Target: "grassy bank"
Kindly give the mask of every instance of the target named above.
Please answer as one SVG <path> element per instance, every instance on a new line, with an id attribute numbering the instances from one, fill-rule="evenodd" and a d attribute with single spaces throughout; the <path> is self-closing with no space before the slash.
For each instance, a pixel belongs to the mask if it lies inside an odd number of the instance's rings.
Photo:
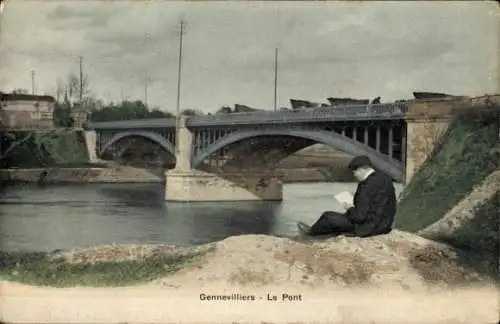
<path id="1" fill-rule="evenodd" d="M 80 285 L 85 286 L 122 286 L 146 282 L 172 274 L 199 257 L 201 253 L 179 256 L 172 256 L 157 254 L 147 257 L 141 260 L 113 262 L 103 262 L 74 264 L 61 259 L 54 259 L 46 252 L 0 252 L 0 278 L 32 285 L 67 287 Z"/>
<path id="2" fill-rule="evenodd" d="M 70 167 L 85 166 L 88 162 L 88 155 L 83 132 L 78 132 L 73 130 L 57 129 L 50 132 L 27 132 L 29 131 L 9 132 L 4 138 L 2 144 L 4 151 L 12 146 L 14 147 L 1 162 L 2 162 L 1 168 L 9 168 L 13 167 L 24 168 L 57 167 Z"/>
<path id="3" fill-rule="evenodd" d="M 500 107 L 496 105 L 488 105 L 461 112 L 452 122 L 440 145 L 413 178 L 403 193 L 398 209 L 397 215 L 396 228 L 406 231 L 417 232 L 438 221 L 453 207 L 468 195 L 476 185 L 480 185 L 487 176 L 499 168 L 500 154 L 498 135 L 500 130 L 499 119 Z M 499 281 L 498 257 L 500 240 L 499 233 L 499 222 L 500 196 L 497 194 L 479 204 L 474 211 L 474 217 L 461 224 L 457 231 L 450 235 L 446 233 L 436 235 L 433 239 L 454 246 L 477 257 L 473 268 Z"/>
<path id="4" fill-rule="evenodd" d="M 440 145 L 414 176 L 404 191 L 398 208 L 396 228 L 406 231 L 415 232 L 424 228 L 439 220 L 449 210 L 462 199 L 471 192 L 474 186 L 480 184 L 488 175 L 499 167 L 500 155 L 498 140 L 500 106 L 490 106 L 476 107 L 460 112 L 451 123 Z"/>

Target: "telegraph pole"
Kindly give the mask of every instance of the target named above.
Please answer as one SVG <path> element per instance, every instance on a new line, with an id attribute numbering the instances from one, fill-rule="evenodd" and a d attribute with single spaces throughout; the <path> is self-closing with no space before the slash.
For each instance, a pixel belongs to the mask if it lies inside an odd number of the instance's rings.
<path id="1" fill-rule="evenodd" d="M 176 154 L 176 158 L 180 153 L 178 141 L 179 141 L 180 118 L 180 95 L 181 79 L 182 57 L 183 36 L 185 24 L 184 20 L 182 19 L 180 23 L 180 37 L 179 50 L 178 73 L 177 91 L 176 114 L 176 130 L 177 132 L 175 150 Z"/>
<path id="2" fill-rule="evenodd" d="M 183 36 L 185 24 L 184 20 L 181 20 L 180 25 L 180 35 L 179 52 L 178 73 L 177 94 L 177 104 L 176 108 L 177 114 L 178 116 L 180 113 L 180 95 L 181 79 L 182 59 L 182 58 Z"/>
<path id="3" fill-rule="evenodd" d="M 146 69 L 145 74 L 145 78 L 144 83 L 145 81 L 144 88 L 144 103 L 147 108 L 148 94 L 148 85 L 149 79 L 148 72 Z M 144 42 L 144 46 L 147 50 L 148 44 L 149 39 L 150 41 L 150 34 L 148 33 L 145 34 Z"/>
<path id="4" fill-rule="evenodd" d="M 276 46 L 275 51 L 275 57 L 274 76 L 274 111 L 277 111 L 277 91 L 278 73 L 278 49 Z"/>
<path id="5" fill-rule="evenodd" d="M 148 80 L 147 76 L 145 81 L 144 96 L 144 103 L 147 108 L 148 96 Z"/>
<path id="6" fill-rule="evenodd" d="M 31 72 L 31 81 L 32 95 L 35 95 L 35 72 L 33 69 Z"/>
<path id="7" fill-rule="evenodd" d="M 80 84 L 80 92 L 79 94 L 80 108 L 83 108 L 81 107 L 83 100 L 83 60 L 82 56 L 79 56 L 79 60 Z"/>

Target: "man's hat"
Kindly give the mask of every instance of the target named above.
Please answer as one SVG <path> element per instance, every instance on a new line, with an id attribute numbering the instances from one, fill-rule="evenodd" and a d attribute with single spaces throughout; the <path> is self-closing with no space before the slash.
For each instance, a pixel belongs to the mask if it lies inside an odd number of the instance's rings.
<path id="1" fill-rule="evenodd" d="M 359 168 L 362 167 L 372 167 L 372 164 L 370 158 L 366 156 L 355 156 L 350 162 L 348 166 L 348 168 L 350 171 L 354 171 Z"/>

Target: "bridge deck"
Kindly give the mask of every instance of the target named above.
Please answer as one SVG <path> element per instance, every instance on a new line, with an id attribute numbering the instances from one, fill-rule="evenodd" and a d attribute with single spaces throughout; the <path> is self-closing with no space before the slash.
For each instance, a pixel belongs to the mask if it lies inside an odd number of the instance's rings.
<path id="1" fill-rule="evenodd" d="M 379 104 L 371 105 L 356 105 L 334 106 L 312 109 L 273 112 L 275 111 L 264 111 L 239 113 L 193 116 L 187 117 L 186 124 L 187 127 L 220 126 L 235 125 L 303 123 L 325 121 L 375 120 L 381 120 L 404 119 L 407 111 L 407 105 L 404 101 L 400 103 Z M 120 129 L 143 128 L 174 128 L 176 123 L 175 117 L 171 118 L 149 119 L 101 122 L 91 122 L 88 126 L 89 129 Z"/>

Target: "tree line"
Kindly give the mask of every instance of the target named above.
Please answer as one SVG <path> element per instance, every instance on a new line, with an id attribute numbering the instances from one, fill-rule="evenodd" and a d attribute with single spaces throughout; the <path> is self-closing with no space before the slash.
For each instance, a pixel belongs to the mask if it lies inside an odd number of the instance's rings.
<path id="1" fill-rule="evenodd" d="M 157 107 L 150 107 L 141 100 L 124 100 L 120 102 L 112 102 L 104 103 L 103 100 L 97 98 L 91 93 L 89 80 L 87 75 L 83 75 L 81 80 L 75 73 L 69 73 L 65 79 L 57 78 L 56 88 L 53 92 L 55 100 L 55 104 L 53 116 L 55 127 L 72 127 L 74 123 L 72 116 L 72 111 L 77 110 L 84 111 L 87 115 L 87 120 L 92 122 L 115 121 L 142 119 L 169 118 L 176 116 L 173 113 L 161 110 Z M 226 114 L 242 112 L 248 112 L 260 110 L 236 103 L 233 108 L 225 105 L 213 113 L 215 114 Z M 312 108 L 310 107 L 317 107 L 308 101 L 300 100 L 291 100 L 292 108 L 296 109 L 296 106 Z M 180 114 L 188 116 L 203 115 L 207 114 L 199 110 L 187 108 L 181 111 Z M 19 88 L 13 90 L 12 93 L 21 93 L 26 94 L 30 92 L 26 89 Z"/>
<path id="2" fill-rule="evenodd" d="M 170 118 L 175 116 L 173 113 L 161 110 L 157 107 L 150 107 L 141 100 L 124 100 L 120 102 L 114 102 L 104 103 L 103 100 L 96 98 L 91 94 L 88 77 L 84 75 L 82 81 L 73 73 L 69 73 L 65 80 L 58 79 L 55 93 L 54 122 L 55 126 L 64 127 L 71 127 L 74 122 L 71 116 L 71 110 L 80 109 L 86 112 L 88 117 L 88 121 L 96 122 L 109 121 L 115 121 L 139 119 Z M 199 115 L 206 115 L 202 111 L 195 109 L 188 108 L 181 111 L 182 115 L 190 116 Z M 223 107 L 215 113 L 226 113 L 231 112 L 231 108 Z M 15 91 L 25 91 L 22 88 Z"/>

